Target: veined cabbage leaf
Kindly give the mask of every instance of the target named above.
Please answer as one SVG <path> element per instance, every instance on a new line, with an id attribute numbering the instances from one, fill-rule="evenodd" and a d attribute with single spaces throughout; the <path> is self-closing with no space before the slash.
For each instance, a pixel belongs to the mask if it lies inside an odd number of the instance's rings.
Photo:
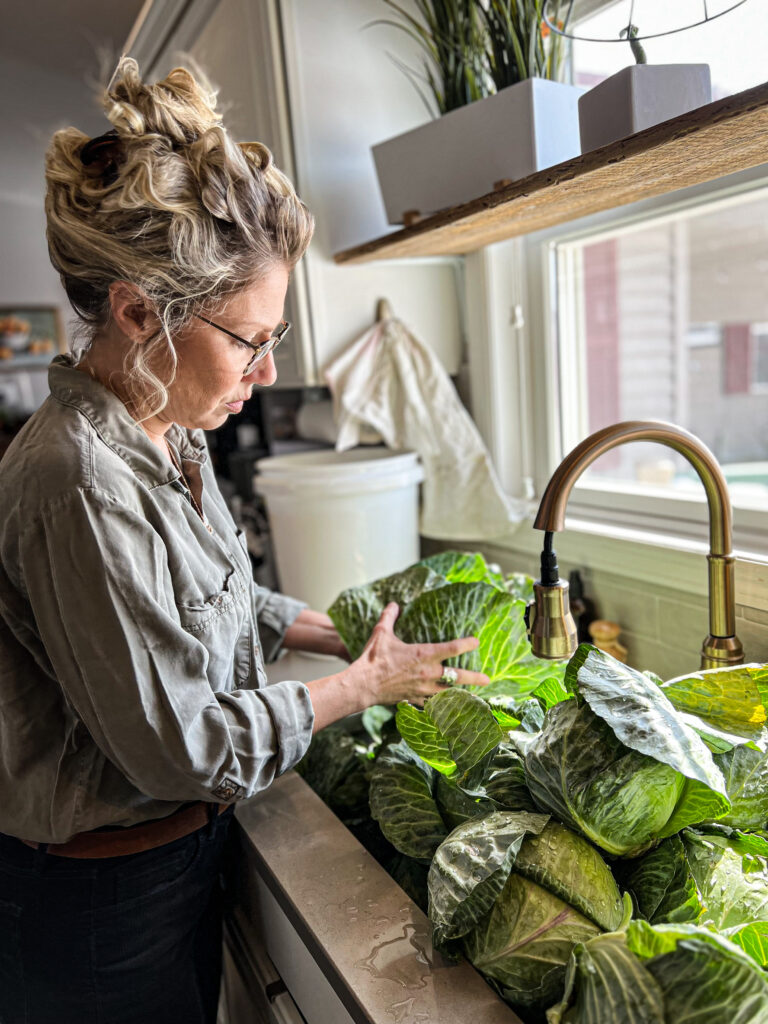
<path id="1" fill-rule="evenodd" d="M 580 645 L 566 669 L 566 685 L 578 698 L 560 703 L 549 709 L 543 730 L 526 740 L 510 732 L 510 740 L 525 756 L 526 782 L 537 806 L 585 835 L 608 853 L 634 857 L 685 826 L 720 817 L 730 809 L 723 777 L 702 739 L 685 722 L 652 680 L 590 645 Z"/>
<path id="2" fill-rule="evenodd" d="M 740 948 L 716 933 L 691 925 L 652 925 L 639 921 L 630 923 L 625 933 L 600 935 L 575 948 L 569 966 L 562 1000 L 547 1011 L 547 1024 L 680 1024 L 764 1024 L 768 1019 L 768 979 Z"/>
<path id="3" fill-rule="evenodd" d="M 428 863 L 448 831 L 435 801 L 436 772 L 412 751 L 408 745 L 401 741 L 384 748 L 375 762 L 370 781 L 370 810 L 386 839 L 402 854 Z"/>
<path id="4" fill-rule="evenodd" d="M 496 984 L 505 999 L 520 1012 L 540 1012 L 561 993 L 567 963 L 574 945 L 602 932 L 620 927 L 625 909 L 610 870 L 594 847 L 561 825 L 535 814 L 499 812 L 467 822 L 452 832 L 437 850 L 428 875 L 430 916 L 438 945 L 458 945 L 473 965 Z"/>
<path id="5" fill-rule="evenodd" d="M 768 724 L 768 665 L 748 664 L 724 668 L 710 669 L 675 678 L 661 684 L 662 690 L 676 709 L 696 715 L 706 723 L 723 731 L 750 739 L 759 739 L 763 730 Z"/>
<path id="6" fill-rule="evenodd" d="M 652 926 L 643 921 L 632 921 L 627 930 L 627 946 L 639 957 L 662 991 L 665 1008 L 665 1023 L 674 1024 L 682 1020 L 696 1024 L 764 1024 L 768 1019 L 768 977 L 744 951 L 726 938 L 708 929 L 689 924 Z"/>
<path id="7" fill-rule="evenodd" d="M 407 702 L 400 702 L 397 710 L 396 723 L 401 736 L 418 755 L 436 770 L 445 775 L 465 774 L 499 746 L 505 735 L 487 703 L 471 693 L 459 688 L 453 688 L 441 692 L 426 700 L 423 712 Z"/>
<path id="8" fill-rule="evenodd" d="M 685 829 L 678 835 L 665 840 L 657 848 L 631 864 L 631 870 L 622 877 L 622 884 L 631 894 L 639 914 L 652 924 L 694 923 L 708 926 L 727 936 L 757 957 L 765 957 L 766 948 L 764 940 L 768 929 L 768 841 L 761 837 L 741 833 L 734 829 L 713 826 L 701 830 Z"/>
<path id="9" fill-rule="evenodd" d="M 506 696 L 516 699 L 528 695 L 549 678 L 562 676 L 563 666 L 534 656 L 527 636 L 524 618 L 525 603 L 485 583 L 457 583 L 423 593 L 406 606 L 395 626 L 395 633 L 407 643 L 431 643 L 463 636 L 476 636 L 479 641 L 478 649 L 449 660 L 448 664 L 486 673 L 491 681 L 490 686 L 471 688 L 483 697 Z"/>
<path id="10" fill-rule="evenodd" d="M 485 672 L 492 681 L 491 686 L 482 689 L 482 696 L 526 696 L 551 677 L 562 680 L 563 665 L 534 657 L 527 638 L 524 614 L 531 584 L 530 577 L 515 573 L 506 579 L 488 565 L 482 555 L 457 552 L 443 552 L 418 562 L 402 572 L 342 592 L 328 611 L 353 659 L 360 655 L 385 606 L 393 600 L 401 606 L 394 632 L 404 641 L 432 643 L 473 635 L 480 639 L 479 649 L 447 663 Z"/>

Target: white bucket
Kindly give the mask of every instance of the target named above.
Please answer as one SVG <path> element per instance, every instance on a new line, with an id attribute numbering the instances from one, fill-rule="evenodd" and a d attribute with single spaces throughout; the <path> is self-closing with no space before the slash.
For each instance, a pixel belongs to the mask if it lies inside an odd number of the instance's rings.
<path id="1" fill-rule="evenodd" d="M 342 590 L 399 571 L 419 559 L 418 509 L 418 486 L 424 475 L 415 453 L 394 452 L 383 448 L 357 448 L 342 452 L 323 450 L 260 459 L 256 465 L 255 489 L 266 499 L 281 591 L 305 601 L 314 609 L 326 610 Z"/>

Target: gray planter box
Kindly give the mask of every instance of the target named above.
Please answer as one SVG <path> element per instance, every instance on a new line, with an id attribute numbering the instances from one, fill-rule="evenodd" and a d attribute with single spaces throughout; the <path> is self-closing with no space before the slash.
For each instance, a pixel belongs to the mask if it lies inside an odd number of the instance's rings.
<path id="1" fill-rule="evenodd" d="M 578 101 L 581 145 L 582 152 L 587 152 L 631 135 L 711 102 L 710 67 L 705 64 L 640 65 L 627 67 L 586 92 Z"/>
<path id="2" fill-rule="evenodd" d="M 404 213 L 411 212 L 424 216 L 439 210 L 469 201 L 491 192 L 497 182 L 517 180 L 537 171 L 579 155 L 578 102 L 584 88 L 535 78 L 515 84 L 494 95 L 450 112 L 436 120 L 374 146 L 372 151 L 388 220 L 392 224 L 402 223 Z"/>

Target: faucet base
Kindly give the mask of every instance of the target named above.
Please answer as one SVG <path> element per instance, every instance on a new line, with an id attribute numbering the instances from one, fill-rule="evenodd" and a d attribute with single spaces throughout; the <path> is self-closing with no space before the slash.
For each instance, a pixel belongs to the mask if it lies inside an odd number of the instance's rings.
<path id="1" fill-rule="evenodd" d="M 715 637 L 710 634 L 704 641 L 702 646 L 701 669 L 721 668 L 744 663 L 744 654 L 741 642 L 736 635 L 725 637 Z"/>

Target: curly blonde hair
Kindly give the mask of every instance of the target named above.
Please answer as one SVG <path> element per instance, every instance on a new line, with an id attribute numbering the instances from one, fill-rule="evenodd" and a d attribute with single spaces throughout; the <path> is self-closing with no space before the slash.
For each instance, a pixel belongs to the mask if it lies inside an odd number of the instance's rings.
<path id="1" fill-rule="evenodd" d="M 156 415 L 167 403 L 169 386 L 176 372 L 176 355 L 171 337 L 197 313 L 215 307 L 223 298 L 251 284 L 278 264 L 292 270 L 309 245 L 315 221 L 284 174 L 274 164 L 270 151 L 259 142 L 235 143 L 229 136 L 216 109 L 216 92 L 202 72 L 179 67 L 153 86 L 142 81 L 136 61 L 123 56 L 103 95 L 103 106 L 113 130 L 92 141 L 74 126 L 55 132 L 46 155 L 46 197 L 47 237 L 50 256 L 80 322 L 79 334 L 87 348 L 111 318 L 109 287 L 114 281 L 127 281 L 139 287 L 163 326 L 147 343 L 134 343 L 126 354 L 124 368 L 130 400 L 147 416 Z M 157 366 L 170 367 L 159 375 Z"/>

